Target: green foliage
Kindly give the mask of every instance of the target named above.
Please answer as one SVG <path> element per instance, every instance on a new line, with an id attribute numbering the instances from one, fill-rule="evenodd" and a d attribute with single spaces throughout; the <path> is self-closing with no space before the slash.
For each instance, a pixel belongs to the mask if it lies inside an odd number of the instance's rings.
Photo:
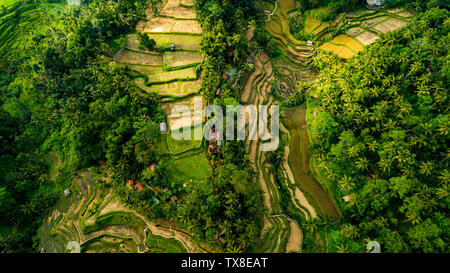
<path id="1" fill-rule="evenodd" d="M 256 243 L 259 238 L 260 232 L 260 220 L 263 214 L 262 194 L 258 184 L 252 181 L 248 171 L 240 170 L 233 164 L 226 164 L 215 169 L 216 176 L 213 182 L 206 180 L 199 180 L 188 182 L 188 191 L 192 192 L 191 197 L 192 201 L 180 212 L 179 217 L 180 223 L 187 227 L 192 234 L 197 238 L 206 241 L 212 241 L 222 238 L 227 248 L 236 248 L 242 251 L 248 247 Z"/>
<path id="2" fill-rule="evenodd" d="M 316 117 L 309 127 L 320 164 L 327 174 L 337 199 L 347 195 L 351 200 L 342 208 L 346 221 L 354 225 L 361 237 L 379 240 L 385 252 L 449 252 L 448 219 L 449 198 L 448 193 L 448 144 L 450 135 L 448 129 L 450 118 L 448 111 L 448 77 L 449 66 L 448 57 L 449 11 L 442 9 L 432 9 L 417 15 L 412 24 L 398 31 L 388 33 L 375 43 L 343 65 L 324 66 L 319 57 L 319 67 L 323 68 L 317 85 L 312 89 L 310 103 L 318 104 Z M 337 237 L 332 240 L 340 241 Z"/>
<path id="3" fill-rule="evenodd" d="M 154 50 L 156 46 L 156 44 L 155 40 L 149 38 L 149 37 L 146 33 L 142 32 L 140 32 L 139 31 L 138 36 L 139 49 L 144 50 Z"/>
<path id="4" fill-rule="evenodd" d="M 10 208 L 1 217 L 1 225 L 14 226 L 18 231 L 0 251 L 32 252 L 37 250 L 38 242 L 34 236 L 49 207 L 53 206 L 71 181 L 70 172 L 82 167 L 88 167 L 103 160 L 120 181 L 130 173 L 140 173 L 147 163 L 155 159 L 158 142 L 152 141 L 159 136 L 159 129 L 153 119 L 158 119 L 162 110 L 158 107 L 159 99 L 154 95 L 143 96 L 124 68 L 110 63 L 111 50 L 107 44 L 109 40 L 131 29 L 143 13 L 147 1 L 141 0 L 136 2 L 124 1 L 96 1 L 88 5 L 65 10 L 53 20 L 43 34 L 38 34 L 2 58 L 0 64 L 0 164 L 0 184 L 2 208 Z M 48 151 L 55 151 L 70 170 L 50 180 L 49 176 Z"/>

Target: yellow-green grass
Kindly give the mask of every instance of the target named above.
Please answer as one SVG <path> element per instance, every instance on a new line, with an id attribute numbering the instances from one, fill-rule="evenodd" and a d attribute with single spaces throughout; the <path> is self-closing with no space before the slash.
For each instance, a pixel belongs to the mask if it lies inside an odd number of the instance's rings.
<path id="1" fill-rule="evenodd" d="M 98 216 L 95 220 L 95 224 L 82 226 L 83 233 L 88 233 L 96 231 L 108 226 L 125 225 L 134 228 L 138 232 L 142 231 L 146 226 L 145 222 L 140 218 L 133 213 L 122 211 L 115 211 L 111 212 Z"/>
<path id="2" fill-rule="evenodd" d="M 269 225 L 265 226 L 264 237 L 255 245 L 251 246 L 248 250 L 248 252 L 253 253 L 281 253 L 285 252 L 287 242 L 289 237 L 290 231 L 290 227 L 288 219 L 283 215 L 276 217 L 272 217 L 268 218 Z"/>
<path id="3" fill-rule="evenodd" d="M 138 52 L 126 49 L 122 49 L 122 50 L 118 52 L 114 58 L 115 61 L 120 63 L 137 64 L 146 65 L 161 66 L 163 63 L 163 56 L 160 54 L 153 54 L 141 52 Z"/>
<path id="4" fill-rule="evenodd" d="M 88 240 L 81 245 L 81 252 L 84 253 L 127 253 L 129 252 L 134 253 L 138 253 L 138 246 L 134 238 L 130 238 L 111 234 L 102 234 L 102 235 L 92 238 Z"/>
<path id="5" fill-rule="evenodd" d="M 352 57 L 357 53 L 344 46 L 340 45 L 330 44 L 332 43 L 328 42 L 320 46 L 321 49 L 325 50 L 330 51 L 335 54 L 342 58 L 347 59 L 351 58 Z"/>
<path id="6" fill-rule="evenodd" d="M 165 69 L 172 69 L 190 66 L 197 64 L 202 62 L 203 58 L 202 54 L 199 52 L 179 51 L 175 51 L 177 52 L 168 52 L 164 54 L 164 59 L 163 61 Z"/>
<path id="7" fill-rule="evenodd" d="M 210 177 L 212 174 L 211 167 L 206 157 L 205 153 L 202 151 L 199 153 L 185 157 L 173 160 L 168 164 L 167 171 L 169 181 L 174 182 L 183 183 L 190 179 L 204 179 Z"/>
<path id="8" fill-rule="evenodd" d="M 163 72 L 163 67 L 161 66 L 155 66 L 143 65 L 127 64 L 129 65 L 127 66 L 136 71 L 140 74 L 145 75 L 150 75 Z"/>
<path id="9" fill-rule="evenodd" d="M 391 18 L 378 24 L 372 28 L 380 32 L 385 33 L 389 31 L 393 31 L 399 28 L 406 26 L 407 24 L 405 21 L 394 18 Z"/>
<path id="10" fill-rule="evenodd" d="M 184 69 L 169 71 L 163 71 L 161 67 L 156 67 L 140 66 L 136 65 L 132 67 L 147 78 L 147 84 L 155 84 L 168 83 L 176 81 L 191 81 L 197 79 L 196 68 L 194 67 Z"/>
<path id="11" fill-rule="evenodd" d="M 164 96 L 182 97 L 187 96 L 191 94 L 198 93 L 200 90 L 201 84 L 201 80 L 191 81 L 178 81 L 169 83 L 161 84 L 157 84 L 149 86 L 146 85 L 144 79 L 138 78 L 136 81 L 137 85 L 143 89 L 148 92 L 156 92 Z"/>
<path id="12" fill-rule="evenodd" d="M 172 34 L 149 34 L 150 38 L 155 40 L 158 48 L 166 49 L 172 44 L 174 44 L 176 49 L 193 50 L 200 50 L 201 36 L 199 35 L 194 35 Z"/>
<path id="13" fill-rule="evenodd" d="M 188 252 L 184 246 L 181 242 L 175 239 L 171 238 L 167 238 L 160 236 L 152 234 L 150 230 L 147 230 L 147 235 L 146 240 L 145 242 L 151 253 L 186 253 Z"/>
<path id="14" fill-rule="evenodd" d="M 312 34 L 317 35 L 319 34 L 324 30 L 330 27 L 330 22 L 322 22 L 319 26 L 312 31 Z"/>
<path id="15" fill-rule="evenodd" d="M 363 45 L 358 41 L 352 37 L 349 36 L 345 34 L 342 34 L 337 36 L 330 42 L 336 45 L 344 45 L 350 48 L 351 50 L 356 51 L 360 51 L 364 49 Z"/>
<path id="16" fill-rule="evenodd" d="M 354 37 L 356 39 L 364 45 L 368 45 L 373 43 L 374 42 L 379 38 L 379 36 L 369 31 L 364 31 L 366 32 L 363 32 Z"/>
<path id="17" fill-rule="evenodd" d="M 7 7 L 20 1 L 21 0 L 3 0 L 1 1 L 0 2 L 0 6 L 2 6 Z"/>
<path id="18" fill-rule="evenodd" d="M 314 30 L 320 26 L 322 22 L 316 19 L 309 13 L 306 16 L 305 25 L 304 27 L 306 32 L 308 33 L 312 33 Z"/>
<path id="19" fill-rule="evenodd" d="M 295 9 L 296 9 L 296 5 L 295 0 L 280 0 L 278 3 L 278 8 L 284 12 L 286 14 L 287 14 Z"/>
<path id="20" fill-rule="evenodd" d="M 171 154 L 179 154 L 188 151 L 188 150 L 197 149 L 201 147 L 202 140 L 194 140 L 194 131 L 195 127 L 191 127 L 191 138 L 192 140 L 175 140 L 171 134 L 165 134 L 166 138 L 167 144 L 168 149 Z M 201 124 L 198 125 L 201 129 Z M 181 129 L 180 132 L 184 132 Z"/>
<path id="21" fill-rule="evenodd" d="M 5 53 L 28 44 L 27 43 L 26 39 L 30 39 L 31 35 L 36 34 L 43 33 L 47 27 L 45 21 L 49 16 L 51 14 L 55 14 L 57 10 L 61 8 L 62 4 L 50 4 L 38 3 L 24 4 L 20 2 L 7 2 L 8 6 L 4 10 L 0 11 L 0 52 L 6 55 Z"/>
<path id="22" fill-rule="evenodd" d="M 294 0 L 281 0 L 278 4 L 278 6 L 276 10 L 270 21 L 266 22 L 266 28 L 272 36 L 280 42 L 280 46 L 284 44 L 284 45 L 288 44 L 295 45 L 305 45 L 306 42 L 299 41 L 293 37 L 290 31 L 289 22 L 289 18 L 288 13 L 295 9 L 295 4 Z"/>

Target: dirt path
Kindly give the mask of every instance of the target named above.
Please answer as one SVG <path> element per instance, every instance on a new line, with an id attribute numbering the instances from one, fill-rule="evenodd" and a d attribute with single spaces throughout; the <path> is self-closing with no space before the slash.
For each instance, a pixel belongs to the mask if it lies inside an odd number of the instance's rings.
<path id="1" fill-rule="evenodd" d="M 291 233 L 287 243 L 286 250 L 286 252 L 301 252 L 301 247 L 303 238 L 303 234 L 297 223 L 293 221 L 290 222 L 290 227 Z"/>

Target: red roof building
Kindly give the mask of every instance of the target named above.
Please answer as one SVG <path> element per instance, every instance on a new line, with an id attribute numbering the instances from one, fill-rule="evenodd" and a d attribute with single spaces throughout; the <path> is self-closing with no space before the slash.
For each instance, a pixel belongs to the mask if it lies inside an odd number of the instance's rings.
<path id="1" fill-rule="evenodd" d="M 144 189 L 140 183 L 138 183 L 137 182 L 136 187 L 138 190 L 138 192 L 144 191 L 142 190 Z"/>

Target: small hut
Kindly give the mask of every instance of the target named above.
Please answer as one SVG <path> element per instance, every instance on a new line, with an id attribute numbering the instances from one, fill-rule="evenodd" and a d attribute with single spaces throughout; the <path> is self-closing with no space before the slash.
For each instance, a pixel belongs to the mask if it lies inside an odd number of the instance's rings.
<path id="1" fill-rule="evenodd" d="M 178 199 L 176 195 L 172 195 L 170 198 L 171 203 L 172 202 L 176 202 Z"/>
<path id="2" fill-rule="evenodd" d="M 308 40 L 307 43 L 309 45 L 313 45 L 314 44 L 312 40 Z"/>
<path id="3" fill-rule="evenodd" d="M 160 125 L 160 131 L 164 133 L 168 132 L 167 131 L 167 123 L 165 122 L 161 122 Z"/>
<path id="4" fill-rule="evenodd" d="M 138 183 L 137 182 L 136 187 L 139 193 L 140 192 L 144 190 L 144 189 L 140 183 Z"/>
<path id="5" fill-rule="evenodd" d="M 67 190 L 64 190 L 64 194 L 65 196 L 69 196 L 71 193 L 69 189 L 65 189 Z"/>

